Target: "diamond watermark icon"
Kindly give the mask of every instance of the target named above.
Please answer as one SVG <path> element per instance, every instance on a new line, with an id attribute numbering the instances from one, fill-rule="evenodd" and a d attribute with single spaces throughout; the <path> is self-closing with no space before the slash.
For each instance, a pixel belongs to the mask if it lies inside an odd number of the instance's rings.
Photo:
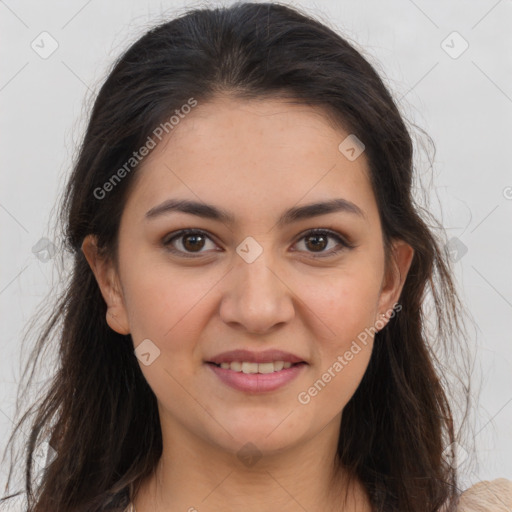
<path id="1" fill-rule="evenodd" d="M 257 463 L 262 457 L 262 453 L 257 447 L 257 446 L 250 442 L 248 442 L 237 452 L 237 456 L 240 461 L 247 467 L 251 467 Z"/>
<path id="2" fill-rule="evenodd" d="M 468 251 L 468 247 L 457 237 L 452 237 L 445 245 L 445 250 L 450 259 L 451 259 L 455 262 L 459 261 Z"/>
<path id="3" fill-rule="evenodd" d="M 354 161 L 365 151 L 365 145 L 355 134 L 351 134 L 341 142 L 338 147 L 339 151 L 350 161 Z"/>
<path id="4" fill-rule="evenodd" d="M 42 31 L 31 43 L 31 48 L 43 59 L 47 59 L 58 49 L 59 45 L 56 39 L 52 35 L 45 31 Z"/>
<path id="5" fill-rule="evenodd" d="M 247 237 L 237 246 L 236 251 L 247 263 L 252 263 L 262 254 L 263 250 L 262 246 L 251 236 Z"/>
<path id="6" fill-rule="evenodd" d="M 145 339 L 139 344 L 135 350 L 136 357 L 146 366 L 151 365 L 160 355 L 160 349 L 149 339 Z"/>
<path id="7" fill-rule="evenodd" d="M 32 247 L 32 251 L 40 261 L 45 262 L 49 261 L 54 256 L 56 252 L 56 248 L 55 244 L 48 239 L 43 237 Z"/>
<path id="8" fill-rule="evenodd" d="M 452 59 L 456 59 L 460 57 L 468 48 L 469 44 L 465 38 L 462 35 L 456 31 L 452 31 L 441 43 L 441 47 Z"/>
<path id="9" fill-rule="evenodd" d="M 32 458 L 34 462 L 39 468 L 43 470 L 48 467 L 55 458 L 57 453 L 47 441 L 43 441 L 39 446 L 37 446 L 32 455 Z"/>
<path id="10" fill-rule="evenodd" d="M 468 452 L 457 442 L 453 442 L 444 449 L 442 453 L 442 458 L 451 465 L 456 468 L 460 467 L 469 456 Z"/>

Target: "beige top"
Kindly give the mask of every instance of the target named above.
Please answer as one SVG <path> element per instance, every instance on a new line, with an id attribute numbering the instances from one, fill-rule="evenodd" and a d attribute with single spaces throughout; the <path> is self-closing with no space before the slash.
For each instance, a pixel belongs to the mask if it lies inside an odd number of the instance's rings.
<path id="1" fill-rule="evenodd" d="M 512 481 L 504 478 L 500 478 L 490 481 L 483 481 L 479 482 L 463 492 L 458 503 L 457 512 L 512 512 Z"/>
<path id="2" fill-rule="evenodd" d="M 512 481 L 504 478 L 500 478 L 490 481 L 483 481 L 479 482 L 463 492 L 458 503 L 457 512 L 512 512 Z M 131 502 L 124 512 L 136 512 Z"/>

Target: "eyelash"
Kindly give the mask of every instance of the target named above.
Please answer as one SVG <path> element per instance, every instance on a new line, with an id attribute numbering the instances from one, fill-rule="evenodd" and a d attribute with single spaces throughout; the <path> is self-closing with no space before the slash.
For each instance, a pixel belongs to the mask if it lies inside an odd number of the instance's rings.
<path id="1" fill-rule="evenodd" d="M 325 235 L 336 240 L 342 247 L 340 248 L 323 253 L 318 253 L 316 254 L 312 252 L 314 258 L 324 258 L 334 256 L 345 250 L 354 248 L 355 246 L 350 243 L 336 232 L 325 228 L 315 228 L 303 233 L 296 243 L 311 235 Z M 202 253 L 187 253 L 176 249 L 171 245 L 174 240 L 181 238 L 187 235 L 201 235 L 213 241 L 210 235 L 205 231 L 198 229 L 184 229 L 166 236 L 162 239 L 162 243 L 169 252 L 188 258 L 196 258 L 200 257 Z"/>

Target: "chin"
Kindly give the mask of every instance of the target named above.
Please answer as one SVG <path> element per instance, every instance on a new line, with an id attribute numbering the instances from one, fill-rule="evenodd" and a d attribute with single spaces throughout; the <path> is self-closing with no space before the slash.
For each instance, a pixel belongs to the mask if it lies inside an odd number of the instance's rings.
<path id="1" fill-rule="evenodd" d="M 239 450 L 243 450 L 245 446 L 248 451 L 254 446 L 254 450 L 270 454 L 279 452 L 294 445 L 301 438 L 300 431 L 297 427 L 291 430 L 285 419 L 288 413 L 284 414 L 274 415 L 269 415 L 266 421 L 251 421 L 247 417 L 238 419 L 241 421 L 232 421 L 228 423 L 222 423 L 230 434 L 224 433 L 221 443 L 224 448 L 237 454 Z"/>

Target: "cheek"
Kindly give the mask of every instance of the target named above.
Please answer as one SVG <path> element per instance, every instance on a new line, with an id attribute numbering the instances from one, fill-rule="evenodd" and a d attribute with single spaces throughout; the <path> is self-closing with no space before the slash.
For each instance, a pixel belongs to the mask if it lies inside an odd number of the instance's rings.
<path id="1" fill-rule="evenodd" d="M 315 336 L 316 363 L 312 368 L 313 372 L 307 389 L 303 389 L 299 402 L 309 401 L 310 413 L 313 417 L 318 417 L 320 422 L 325 422 L 343 410 L 357 389 L 367 369 L 373 348 L 374 325 L 375 315 L 374 311 L 377 298 L 378 288 L 372 279 L 363 282 L 359 277 L 352 279 L 347 278 L 332 282 L 323 290 L 319 290 L 313 302 L 315 311 L 327 328 L 322 328 L 322 332 L 328 332 L 325 336 Z"/>
<path id="2" fill-rule="evenodd" d="M 380 262 L 362 254 L 337 270 L 333 270 L 329 278 L 316 279 L 316 286 L 304 286 L 304 299 L 321 321 L 316 325 L 321 325 L 316 332 L 315 341 L 316 363 L 309 396 L 317 396 L 315 408 L 322 406 L 329 410 L 331 415 L 342 410 L 356 390 L 367 368 L 372 353 L 375 322 L 377 318 L 377 306 L 381 281 Z"/>
<path id="3" fill-rule="evenodd" d="M 179 328 L 180 336 L 199 325 L 201 302 L 205 300 L 205 293 L 215 285 L 216 279 L 212 276 L 205 272 L 201 277 L 197 276 L 198 269 L 190 268 L 172 269 L 170 264 L 146 260 L 142 257 L 133 256 L 125 262 L 125 298 L 132 336 L 135 342 L 140 339 L 153 337 L 161 343 L 168 344 Z"/>
<path id="4" fill-rule="evenodd" d="M 304 301 L 319 318 L 324 326 L 325 338 L 331 340 L 334 345 L 344 344 L 366 328 L 373 326 L 376 320 L 377 307 L 381 280 L 377 272 L 370 267 L 362 265 L 352 268 L 345 268 L 341 270 L 334 270 L 330 276 L 315 280 L 315 285 L 303 287 L 304 291 L 302 297 Z"/>
<path id="5" fill-rule="evenodd" d="M 171 271 L 169 264 L 143 264 L 136 258 L 126 260 L 125 270 L 131 265 L 139 270 L 125 277 L 125 297 L 132 338 L 136 347 L 144 340 L 149 339 L 156 347 L 157 357 L 147 366 L 140 361 L 140 368 L 146 380 L 160 401 L 167 403 L 168 408 L 184 409 L 190 406 L 190 395 L 184 390 L 192 388 L 192 383 L 199 366 L 200 355 L 197 351 L 196 343 L 204 329 L 205 309 L 205 293 L 214 286 L 215 280 L 205 276 L 205 279 L 193 279 L 192 274 L 185 271 Z"/>

